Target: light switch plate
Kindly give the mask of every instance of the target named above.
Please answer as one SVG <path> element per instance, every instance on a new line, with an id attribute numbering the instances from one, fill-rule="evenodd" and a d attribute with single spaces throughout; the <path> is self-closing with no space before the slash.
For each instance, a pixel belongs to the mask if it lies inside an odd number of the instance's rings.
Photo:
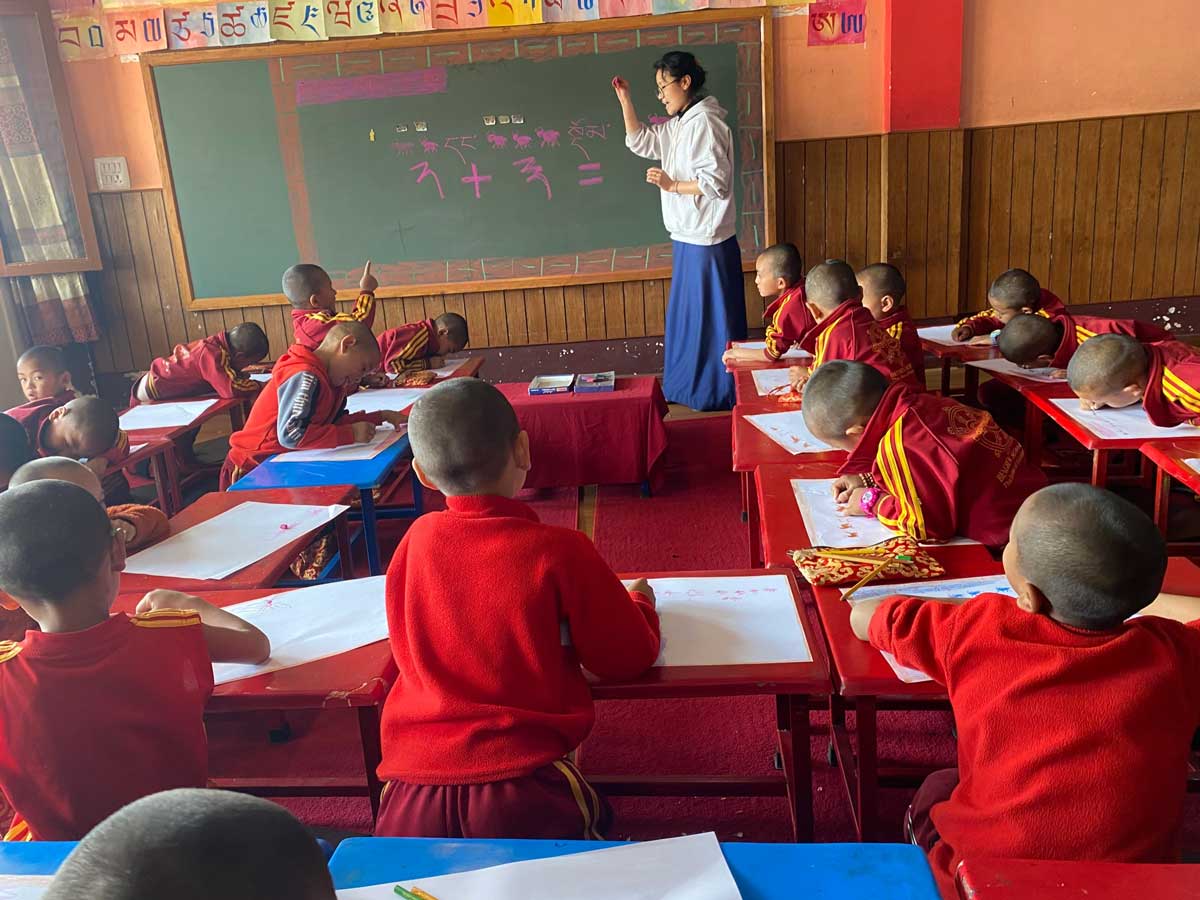
<path id="1" fill-rule="evenodd" d="M 96 157 L 94 161 L 97 183 L 99 191 L 130 191 L 130 178 L 126 157 Z"/>

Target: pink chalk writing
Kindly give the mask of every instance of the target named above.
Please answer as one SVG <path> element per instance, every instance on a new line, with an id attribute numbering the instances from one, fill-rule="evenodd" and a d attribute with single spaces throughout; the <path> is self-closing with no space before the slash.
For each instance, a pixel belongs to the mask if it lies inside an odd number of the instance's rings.
<path id="1" fill-rule="evenodd" d="M 447 71 L 445 67 L 437 66 L 419 70 L 321 80 L 301 80 L 296 82 L 296 106 L 320 105 L 336 103 L 346 100 L 371 99 L 445 93 L 447 89 Z"/>
<path id="2" fill-rule="evenodd" d="M 535 131 L 541 142 L 540 147 L 557 147 L 560 135 L 560 131 L 540 128 Z"/>
<path id="3" fill-rule="evenodd" d="M 443 144 L 443 147 L 452 151 L 457 154 L 465 166 L 467 164 L 461 149 L 475 150 L 476 148 L 472 142 L 476 140 L 476 136 L 459 136 L 447 138 Z"/>
<path id="4" fill-rule="evenodd" d="M 435 141 L 423 139 L 421 141 L 422 150 L 427 154 L 437 153 L 441 146 Z"/>
<path id="5" fill-rule="evenodd" d="M 470 163 L 471 172 L 471 176 L 464 176 L 460 179 L 463 184 L 473 184 L 475 196 L 476 200 L 480 199 L 480 183 L 489 182 L 493 179 L 491 175 L 482 176 L 478 174 L 477 168 L 475 163 Z"/>
<path id="6" fill-rule="evenodd" d="M 583 141 L 596 139 L 607 140 L 607 125 L 588 124 L 583 120 L 572 120 L 568 132 L 570 143 L 584 155 L 586 159 L 590 160 L 590 155 L 583 145 Z"/>
<path id="7" fill-rule="evenodd" d="M 422 161 L 410 167 L 410 171 L 415 171 L 420 170 L 416 182 L 418 185 L 428 177 L 432 177 L 438 191 L 440 199 L 444 200 L 445 196 L 439 179 L 436 173 L 431 168 L 427 162 Z"/>
<path id="8" fill-rule="evenodd" d="M 601 175 L 579 179 L 578 184 L 583 187 L 589 187 L 603 183 L 604 179 Z M 592 162 L 588 163 L 577 165 L 577 170 L 581 172 L 597 172 L 602 168 L 600 163 Z"/>
<path id="9" fill-rule="evenodd" d="M 414 152 L 415 146 L 413 142 L 392 142 L 391 147 L 397 156 L 410 155 Z"/>
<path id="10" fill-rule="evenodd" d="M 527 149 L 532 142 L 532 137 L 523 134 L 513 133 L 512 137 L 514 144 L 517 149 Z"/>
<path id="11" fill-rule="evenodd" d="M 495 149 L 502 149 L 506 147 L 509 139 L 506 136 L 493 133 L 490 133 L 486 136 L 490 146 Z"/>
<path id="12" fill-rule="evenodd" d="M 537 164 L 535 158 L 531 156 L 513 162 L 514 167 L 521 166 L 521 174 L 526 175 L 526 182 L 540 181 L 544 186 L 548 200 L 552 198 L 552 192 L 550 184 L 544 173 L 543 167 Z"/>

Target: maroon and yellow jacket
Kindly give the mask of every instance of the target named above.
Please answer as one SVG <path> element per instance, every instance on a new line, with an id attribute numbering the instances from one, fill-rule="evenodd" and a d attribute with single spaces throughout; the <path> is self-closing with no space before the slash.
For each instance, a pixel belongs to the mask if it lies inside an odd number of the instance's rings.
<path id="1" fill-rule="evenodd" d="M 351 311 L 347 313 L 331 313 L 323 311 L 292 309 L 291 313 L 295 339 L 295 343 L 308 349 L 314 349 L 319 346 L 330 329 L 339 322 L 352 321 L 361 321 L 369 327 L 373 325 L 375 314 L 375 294 L 365 292 L 360 294 Z"/>
<path id="2" fill-rule="evenodd" d="M 795 344 L 799 342 L 816 323 L 806 302 L 803 282 L 790 288 L 775 299 L 764 311 L 764 320 L 767 324 L 765 336 L 765 353 L 768 360 L 777 361 Z"/>
<path id="3" fill-rule="evenodd" d="M 990 305 L 978 313 L 967 317 L 958 322 L 957 327 L 966 326 L 971 329 L 972 337 L 988 335 L 1004 326 L 996 317 Z M 1043 288 L 1041 294 L 1038 307 L 1032 313 L 1048 316 L 1066 312 L 1066 307 L 1056 295 Z"/>
<path id="4" fill-rule="evenodd" d="M 912 367 L 918 381 L 922 379 L 925 369 L 925 356 L 917 330 L 916 325 L 909 314 L 907 307 L 902 306 L 877 321 L 878 325 L 898 342 L 902 351 Z"/>
<path id="5" fill-rule="evenodd" d="M 1100 334 L 1115 334 L 1128 336 L 1144 343 L 1172 340 L 1171 334 L 1162 327 L 1138 320 L 1083 316 L 1074 316 L 1065 311 L 1050 316 L 1051 321 L 1061 324 L 1063 328 L 1062 340 L 1054 355 L 1050 365 L 1055 368 L 1065 368 L 1080 345 L 1088 339 Z"/>
<path id="6" fill-rule="evenodd" d="M 1148 383 L 1143 398 L 1143 406 L 1151 422 L 1156 426 L 1171 427 L 1186 423 L 1200 426 L 1200 350 L 1178 341 L 1168 340 L 1145 345 L 1150 359 Z"/>
<path id="7" fill-rule="evenodd" d="M 202 396 L 215 392 L 222 399 L 250 397 L 257 393 L 259 384 L 234 369 L 230 363 L 231 354 L 228 347 L 226 334 L 222 332 L 187 344 L 176 345 L 171 356 L 154 359 L 145 379 L 146 391 L 153 401 Z M 136 383 L 131 391 L 130 405 L 135 407 L 139 403 Z"/>
<path id="8" fill-rule="evenodd" d="M 427 368 L 429 358 L 437 355 L 438 345 L 434 321 L 430 319 L 421 322 L 405 324 L 385 331 L 378 338 L 381 354 L 381 369 L 387 373 L 398 374 L 406 370 Z"/>
<path id="9" fill-rule="evenodd" d="M 814 370 L 826 361 L 835 360 L 857 361 L 873 366 L 894 382 L 902 382 L 923 390 L 924 386 L 916 374 L 897 341 L 888 334 L 873 318 L 857 298 L 844 302 L 809 330 L 801 341 L 801 347 L 813 355 L 811 366 Z"/>
<path id="10" fill-rule="evenodd" d="M 62 455 L 57 451 L 46 446 L 44 438 L 45 427 L 51 413 L 76 397 L 72 392 L 63 392 L 52 397 L 29 402 L 5 411 L 7 415 L 17 420 L 25 429 L 32 447 L 41 457 Z M 118 430 L 117 437 L 112 447 L 100 456 L 108 462 L 110 469 L 119 466 L 129 455 L 129 436 L 122 430 Z"/>
<path id="11" fill-rule="evenodd" d="M 856 447 L 839 472 L 845 475 L 871 474 L 883 492 L 875 505 L 875 515 L 883 525 L 921 540 L 944 541 L 961 535 L 991 547 L 1003 546 L 1008 540 L 1010 525 L 1024 499 L 1048 483 L 1042 471 L 1027 462 L 1021 444 L 997 426 L 990 415 L 937 394 L 913 391 L 910 387 L 896 383 L 887 389 Z"/>

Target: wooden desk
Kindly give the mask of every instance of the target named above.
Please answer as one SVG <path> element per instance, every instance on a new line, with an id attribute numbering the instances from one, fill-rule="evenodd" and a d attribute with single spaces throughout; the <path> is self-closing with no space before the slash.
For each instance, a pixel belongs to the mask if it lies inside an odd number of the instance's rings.
<path id="1" fill-rule="evenodd" d="M 1000 354 L 992 347 L 972 346 L 966 343 L 951 345 L 921 338 L 922 349 L 939 360 L 941 367 L 940 392 L 945 396 L 951 396 L 951 371 L 954 363 L 964 367 L 964 398 L 972 402 L 977 394 L 980 370 L 974 367 L 964 366 L 967 361 L 995 358 Z"/>
<path id="2" fill-rule="evenodd" d="M 158 436 L 150 435 L 142 438 L 129 438 L 130 447 L 137 447 L 127 458 L 119 463 L 119 467 L 124 471 L 128 470 L 142 462 L 148 462 L 160 509 L 169 516 L 178 509 L 177 476 L 173 441 Z"/>
<path id="3" fill-rule="evenodd" d="M 592 681 L 592 693 L 596 700 L 689 698 L 770 694 L 776 698 L 778 743 L 784 766 L 782 776 L 686 776 L 629 778 L 622 776 L 587 776 L 590 782 L 615 794 L 643 796 L 787 796 L 796 841 L 813 841 L 812 781 L 809 722 L 810 697 L 828 697 L 831 689 L 829 672 L 820 655 L 803 609 L 800 592 L 793 574 L 759 569 L 702 572 L 630 573 L 621 578 L 730 577 L 752 578 L 787 575 L 799 620 L 811 652 L 812 662 L 730 666 L 658 667 L 627 683 Z"/>
<path id="4" fill-rule="evenodd" d="M 795 569 L 789 551 L 811 546 L 791 482 L 794 478 L 835 478 L 843 459 L 830 460 L 799 463 L 763 465 L 755 469 L 753 475 L 759 522 L 758 540 L 764 565 L 769 568 Z"/>
<path id="5" fill-rule="evenodd" d="M 125 572 L 121 574 L 120 589 L 122 593 L 145 592 L 160 588 L 192 593 L 217 590 L 239 590 L 268 588 L 276 584 L 287 571 L 291 563 L 319 532 L 310 532 L 297 538 L 279 550 L 237 572 L 218 580 L 175 578 Z M 210 519 L 245 502 L 279 503 L 324 506 L 350 503 L 358 494 L 353 487 L 344 484 L 293 489 L 285 488 L 244 491 L 215 492 L 204 495 L 170 520 L 171 536 Z M 334 520 L 343 577 L 350 577 L 351 556 L 346 512 Z"/>
<path id="6" fill-rule="evenodd" d="M 1074 862 L 977 858 L 962 860 L 955 877 L 959 896 L 965 900 L 1126 900 L 1133 897 L 1152 898 L 1156 900 L 1198 900 L 1200 896 L 1200 865 L 1135 864 L 1087 861 Z"/>
<path id="7" fill-rule="evenodd" d="M 1155 523 L 1165 537 L 1168 532 L 1169 498 L 1173 479 L 1184 485 L 1194 493 L 1200 494 L 1200 473 L 1186 464 L 1186 460 L 1200 458 L 1200 437 L 1192 441 L 1148 441 L 1141 446 L 1141 453 L 1157 467 L 1154 512 Z"/>
<path id="8" fill-rule="evenodd" d="M 333 657 L 217 686 L 205 712 L 212 715 L 251 712 L 279 712 L 352 708 L 357 712 L 365 778 L 361 780 L 325 777 L 275 778 L 210 778 L 211 785 L 266 796 L 368 796 L 373 814 L 377 814 L 381 785 L 376 772 L 381 759 L 379 718 L 383 703 L 397 674 L 387 641 L 381 641 Z M 283 592 L 272 588 L 251 590 L 201 591 L 196 594 L 214 605 L 222 607 Z M 119 594 L 113 609 L 120 612 L 133 612 L 143 593 Z"/>

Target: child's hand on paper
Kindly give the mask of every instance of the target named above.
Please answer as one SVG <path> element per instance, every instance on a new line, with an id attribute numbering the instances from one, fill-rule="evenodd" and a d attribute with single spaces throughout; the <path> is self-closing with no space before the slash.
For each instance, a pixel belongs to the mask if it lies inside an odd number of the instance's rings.
<path id="1" fill-rule="evenodd" d="M 200 598 L 178 591 L 159 589 L 147 593 L 138 604 L 135 610 L 135 614 L 142 615 L 158 610 L 166 609 L 189 610 L 197 610 L 210 604 Z"/>
<path id="2" fill-rule="evenodd" d="M 862 508 L 861 504 L 861 500 L 867 489 L 860 487 L 852 490 L 839 511 L 845 515 L 850 516 L 865 516 L 866 514 Z"/>
<path id="3" fill-rule="evenodd" d="M 846 475 L 838 478 L 834 481 L 832 486 L 835 502 L 839 504 L 843 504 L 847 502 L 852 492 L 857 489 L 864 488 L 865 483 L 862 477 L 858 475 Z"/>
<path id="4" fill-rule="evenodd" d="M 374 293 L 377 289 L 379 285 L 378 280 L 370 273 L 371 265 L 371 261 L 367 260 L 359 283 L 360 291 L 364 293 Z"/>
<path id="5" fill-rule="evenodd" d="M 1085 399 L 1081 397 L 1080 400 L 1080 406 L 1083 411 L 1095 411 L 1102 408 L 1103 404 L 1099 404 L 1091 400 Z"/>
<path id="6" fill-rule="evenodd" d="M 951 333 L 951 340 L 958 342 L 968 342 L 973 336 L 973 331 L 969 326 L 963 325 L 958 325 Z"/>
<path id="7" fill-rule="evenodd" d="M 385 423 L 390 425 L 394 428 L 398 428 L 407 424 L 407 415 L 403 413 L 391 411 L 382 411 L 379 414 Z"/>
<path id="8" fill-rule="evenodd" d="M 989 347 L 993 345 L 993 341 L 990 335 L 981 335 L 983 336 L 974 337 L 968 340 L 967 342 L 969 346 L 982 347 Z"/>
<path id="9" fill-rule="evenodd" d="M 645 578 L 639 578 L 630 584 L 628 590 L 642 595 L 648 599 L 653 607 L 656 607 L 656 597 L 653 590 L 650 586 Z"/>
<path id="10" fill-rule="evenodd" d="M 801 392 L 811 374 L 808 368 L 801 366 L 789 366 L 788 372 L 791 389 L 796 392 Z"/>
<path id="11" fill-rule="evenodd" d="M 445 363 L 444 357 L 438 356 L 428 358 L 427 363 L 428 369 L 434 369 L 441 368 Z"/>
<path id="12" fill-rule="evenodd" d="M 364 376 L 360 381 L 360 387 L 371 389 L 385 388 L 389 386 L 390 381 L 387 375 L 381 372 L 375 372 Z"/>
<path id="13" fill-rule="evenodd" d="M 366 443 L 372 440 L 376 431 L 376 426 L 369 422 L 356 422 L 351 427 L 353 438 L 356 443 Z"/>

